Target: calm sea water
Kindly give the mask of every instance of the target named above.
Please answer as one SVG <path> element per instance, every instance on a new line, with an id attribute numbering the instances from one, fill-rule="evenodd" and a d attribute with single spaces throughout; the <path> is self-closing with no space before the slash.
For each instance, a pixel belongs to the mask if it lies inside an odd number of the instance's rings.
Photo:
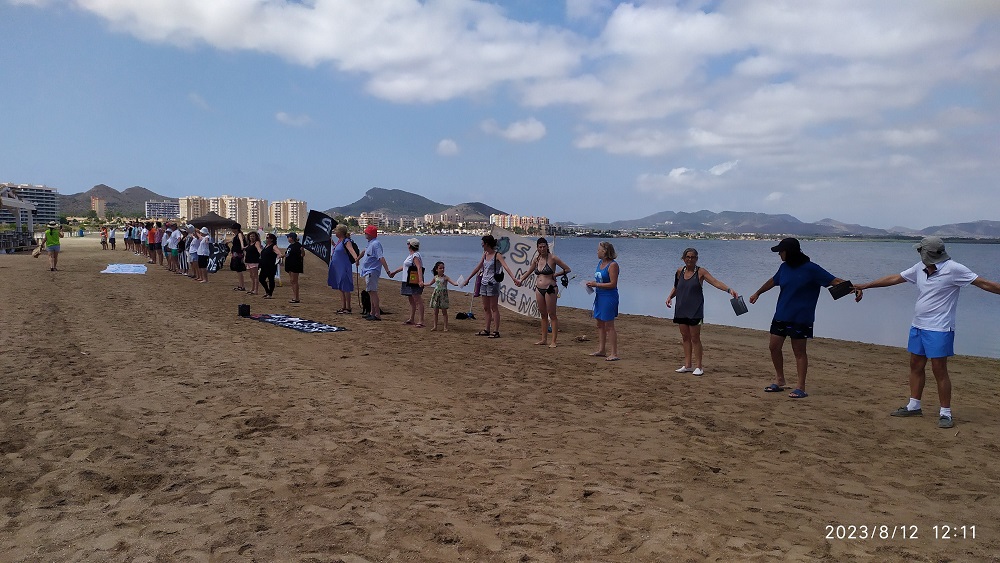
<path id="1" fill-rule="evenodd" d="M 769 250 L 774 242 L 754 241 L 611 239 L 616 248 L 621 271 L 619 283 L 620 312 L 672 319 L 673 311 L 663 304 L 672 286 L 674 269 L 682 265 L 680 257 L 685 247 L 696 247 L 700 256 L 699 265 L 746 297 L 750 312 L 738 317 L 732 311 L 728 295 L 706 284 L 705 323 L 768 330 L 780 288 L 764 293 L 755 305 L 749 305 L 748 297 L 776 272 L 781 260 Z M 860 304 L 850 296 L 834 301 L 825 290 L 817 307 L 816 336 L 905 347 L 917 290 L 909 283 L 868 291 Z M 833 275 L 860 283 L 902 271 L 920 260 L 911 242 L 839 242 L 803 241 L 803 251 Z M 958 312 L 956 350 L 958 354 L 1000 358 L 1000 326 L 996 321 L 1000 307 L 1000 297 L 971 286 L 962 290 Z M 596 251 L 600 238 L 558 238 L 553 251 L 571 267 L 576 277 L 562 293 L 559 305 L 590 309 L 594 300 L 579 283 L 591 277 L 597 263 Z M 469 273 L 482 255 L 478 236 L 421 236 L 421 251 L 428 268 L 438 259 L 445 262 L 448 275 L 454 279 Z M 991 244 L 948 244 L 949 255 L 985 278 L 1000 282 L 1000 246 Z M 380 235 L 390 267 L 399 267 L 407 254 L 405 240 L 411 236 Z"/>

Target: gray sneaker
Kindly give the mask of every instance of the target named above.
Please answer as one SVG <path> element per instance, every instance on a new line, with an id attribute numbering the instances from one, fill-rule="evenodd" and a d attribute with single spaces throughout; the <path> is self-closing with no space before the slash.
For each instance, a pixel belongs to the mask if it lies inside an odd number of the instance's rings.
<path id="1" fill-rule="evenodd" d="M 939 428 L 946 429 L 953 428 L 954 424 L 952 417 L 944 416 L 939 417 Z"/>
<path id="2" fill-rule="evenodd" d="M 895 417 L 903 417 L 922 416 L 922 409 L 908 410 L 906 406 L 904 406 L 897 409 L 890 414 Z"/>

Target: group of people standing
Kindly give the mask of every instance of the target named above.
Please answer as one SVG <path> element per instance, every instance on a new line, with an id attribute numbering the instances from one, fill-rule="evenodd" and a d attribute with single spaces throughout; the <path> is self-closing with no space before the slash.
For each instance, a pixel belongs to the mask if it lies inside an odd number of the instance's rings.
<path id="1" fill-rule="evenodd" d="M 922 416 L 921 402 L 928 360 L 936 380 L 940 401 L 939 428 L 951 428 L 954 424 L 951 409 L 951 386 L 946 359 L 953 355 L 958 291 L 969 284 L 1000 295 L 1000 284 L 983 278 L 951 259 L 941 238 L 931 236 L 915 246 L 921 260 L 904 271 L 856 285 L 831 274 L 805 255 L 797 238 L 786 238 L 770 249 L 782 260 L 779 269 L 748 298 L 752 306 L 763 294 L 778 286 L 780 291 L 769 330 L 768 347 L 776 379 L 763 390 L 769 393 L 786 391 L 783 349 L 786 340 L 790 340 L 796 368 L 796 384 L 788 396 L 794 399 L 805 399 L 808 364 L 807 341 L 812 338 L 817 303 L 822 288 L 839 287 L 860 301 L 865 290 L 910 282 L 919 290 L 908 338 L 910 395 L 908 403 L 890 414 L 899 417 Z M 434 311 L 433 331 L 439 329 L 439 317 L 443 316 L 443 330 L 448 331 L 449 286 L 463 287 L 476 280 L 476 295 L 482 298 L 485 326 L 477 336 L 500 338 L 499 298 L 502 279 L 508 274 L 514 285 L 521 286 L 534 276 L 535 296 L 540 319 L 539 345 L 558 345 L 557 280 L 573 270 L 551 251 L 545 237 L 536 240 L 536 252 L 525 272 L 517 278 L 498 249 L 498 242 L 491 234 L 481 237 L 482 256 L 468 275 L 455 280 L 446 274 L 444 261 L 435 262 L 428 282 L 419 239 L 407 239 L 408 255 L 397 269 L 389 268 L 375 225 L 364 228 L 366 246 L 362 251 L 352 239 L 345 224 L 335 227 L 327 284 L 342 295 L 337 314 L 351 314 L 355 264 L 368 300 L 364 320 L 382 321 L 378 284 L 383 270 L 390 279 L 405 271 L 400 291 L 408 299 L 410 312 L 403 324 L 422 329 L 425 325 L 424 287 L 432 287 L 429 305 Z M 686 247 L 665 304 L 674 310 L 673 322 L 679 327 L 684 363 L 676 372 L 704 375 L 701 329 L 704 321 L 704 283 L 738 298 L 739 293 L 698 264 L 698 250 Z M 256 231 L 244 235 L 237 224 L 233 226 L 231 270 L 238 272 L 239 284 L 234 289 L 254 295 L 263 287 L 264 298 L 272 298 L 278 265 L 283 261 L 294 293 L 290 303 L 299 303 L 298 275 L 302 272 L 305 251 L 294 233 L 286 235 L 289 244 L 285 250 L 278 248 L 276 234 L 267 234 L 262 242 Z M 196 230 L 168 224 L 159 235 L 160 224 L 130 225 L 125 230 L 126 247 L 160 264 L 166 255 L 168 268 L 183 274 L 188 270 L 175 259 L 188 251 L 194 278 L 206 283 L 207 249 L 212 239 L 207 229 Z M 584 285 L 594 292 L 593 316 L 598 329 L 598 349 L 589 355 L 619 361 L 616 322 L 619 304 L 618 285 L 620 270 L 614 245 L 604 240 L 598 244 L 594 276 Z M 44 238 L 54 270 L 59 248 L 59 230 L 51 225 Z M 249 270 L 252 282 L 248 291 L 243 273 Z"/>
<path id="2" fill-rule="evenodd" d="M 238 274 L 238 284 L 232 289 L 256 296 L 263 288 L 263 299 L 273 299 L 279 267 L 283 262 L 293 294 L 289 302 L 295 304 L 300 303 L 299 275 L 304 272 L 304 259 L 305 251 L 300 242 L 296 233 L 288 233 L 286 237 L 288 245 L 285 249 L 279 248 L 277 237 L 274 233 L 267 233 L 262 240 L 257 230 L 243 234 L 240 223 L 234 223 L 231 228 L 233 233 L 230 243 L 230 269 Z M 249 290 L 246 281 L 247 274 L 250 280 Z"/>
<path id="3" fill-rule="evenodd" d="M 774 276 L 767 279 L 749 299 L 753 305 L 763 293 L 779 286 L 780 291 L 769 331 L 769 350 L 775 372 L 775 381 L 763 390 L 770 393 L 787 390 L 782 349 L 786 339 L 790 340 L 796 364 L 797 385 L 788 395 L 795 400 L 805 398 L 808 367 L 807 341 L 812 338 L 816 306 L 822 288 L 841 286 L 859 302 L 865 290 L 909 282 L 916 285 L 918 292 L 912 324 L 908 336 L 910 398 L 907 404 L 889 414 L 898 417 L 922 416 L 921 399 L 926 379 L 926 366 L 929 360 L 937 385 L 940 403 L 938 427 L 951 429 L 954 425 L 951 407 L 951 383 L 947 367 L 947 358 L 953 356 L 958 297 L 961 288 L 970 285 L 1000 295 L 1000 284 L 980 277 L 963 265 L 951 259 L 941 238 L 930 235 L 915 246 L 921 260 L 902 272 L 888 275 L 867 283 L 855 284 L 836 277 L 815 263 L 803 252 L 797 238 L 785 238 L 772 248 L 782 262 Z M 703 375 L 700 327 L 703 322 L 703 281 L 738 298 L 738 293 L 697 265 L 698 252 L 688 247 L 681 256 L 685 264 L 675 272 L 673 288 L 666 301 L 667 308 L 677 298 L 674 321 L 680 327 L 685 364 L 675 371 Z"/>

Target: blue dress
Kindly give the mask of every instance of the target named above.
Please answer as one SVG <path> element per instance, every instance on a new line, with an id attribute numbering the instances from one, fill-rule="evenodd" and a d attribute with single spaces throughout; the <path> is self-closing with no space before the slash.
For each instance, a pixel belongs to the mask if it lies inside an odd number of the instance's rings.
<path id="1" fill-rule="evenodd" d="M 328 285 L 333 289 L 348 292 L 353 292 L 354 288 L 354 282 L 351 270 L 352 266 L 348 252 L 345 247 L 345 243 L 350 240 L 346 238 L 342 241 L 338 242 L 334 248 L 331 258 L 328 276 Z"/>
<path id="2" fill-rule="evenodd" d="M 617 288 L 612 289 L 608 289 L 596 287 L 593 315 L 594 318 L 601 321 L 612 321 L 618 316 L 619 294 Z M 609 273 L 610 265 L 616 262 L 612 261 L 606 267 L 602 269 L 599 261 L 595 273 L 595 280 L 599 283 L 606 283 L 610 282 L 610 277 Z"/>

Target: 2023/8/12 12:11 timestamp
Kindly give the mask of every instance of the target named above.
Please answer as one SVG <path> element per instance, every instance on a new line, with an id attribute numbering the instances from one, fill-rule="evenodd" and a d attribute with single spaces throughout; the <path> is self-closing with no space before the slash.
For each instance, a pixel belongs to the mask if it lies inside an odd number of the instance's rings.
<path id="1" fill-rule="evenodd" d="M 963 525 L 955 526 L 954 525 L 935 525 L 932 527 L 934 539 L 949 540 L 947 539 L 964 540 L 976 539 L 976 525 Z"/>
<path id="2" fill-rule="evenodd" d="M 916 525 L 826 525 L 826 539 L 845 540 L 916 540 L 929 538 L 936 540 L 976 540 L 977 527 L 973 525 L 953 525 L 937 524 L 930 527 L 931 534 L 927 534 L 926 529 Z"/>

